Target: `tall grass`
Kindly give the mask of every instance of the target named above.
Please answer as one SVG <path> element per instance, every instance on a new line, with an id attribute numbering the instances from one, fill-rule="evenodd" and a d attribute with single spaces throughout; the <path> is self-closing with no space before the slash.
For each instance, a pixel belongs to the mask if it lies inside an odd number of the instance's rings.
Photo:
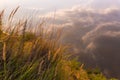
<path id="1" fill-rule="evenodd" d="M 58 45 L 57 40 L 58 39 L 54 39 L 50 37 L 52 36 L 47 33 L 44 33 L 44 31 L 39 30 L 40 32 L 40 34 L 36 35 L 36 33 L 28 32 L 26 30 L 28 26 L 27 25 L 27 20 L 25 20 L 25 21 L 21 23 L 21 22 L 16 25 L 15 26 L 13 29 L 8 32 L 5 32 L 9 34 L 7 34 L 3 33 L 3 31 L 1 28 L 0 40 L 1 40 L 0 65 L 0 79 L 5 80 L 54 80 L 57 74 L 56 73 L 56 68 L 59 62 L 61 61 L 63 53 L 64 53 L 65 49 L 65 48 L 60 45 Z M 9 21 L 12 22 L 13 17 L 15 14 L 18 8 L 16 8 L 16 9 L 12 11 L 9 17 Z M 1 27 L 2 28 L 2 19 L 3 11 L 0 15 L 0 19 Z M 38 25 L 39 29 L 42 29 L 41 26 Z M 18 28 L 22 28 L 22 30 L 18 30 L 20 29 Z M 3 40 L 3 34 L 5 38 Z M 20 31 L 20 33 L 18 32 Z"/>
<path id="2" fill-rule="evenodd" d="M 44 24 L 42 23 L 41 23 L 35 26 L 35 30 L 32 31 L 29 29 L 28 20 L 23 21 L 19 21 L 18 23 L 13 26 L 11 23 L 12 23 L 13 18 L 19 7 L 12 11 L 8 19 L 9 23 L 7 26 L 9 26 L 4 28 L 4 24 L 3 26 L 2 21 L 4 12 L 3 10 L 0 14 L 0 80 L 91 80 L 93 79 L 89 79 L 89 77 L 87 73 L 83 68 L 83 65 L 82 65 L 77 62 L 73 60 L 69 60 L 65 55 L 65 54 L 67 51 L 67 46 L 65 46 L 61 45 L 59 40 L 61 32 L 61 30 L 56 31 L 52 32 L 47 31 L 43 29 L 42 25 Z M 106 80 L 106 78 L 101 78 L 101 80 Z"/>

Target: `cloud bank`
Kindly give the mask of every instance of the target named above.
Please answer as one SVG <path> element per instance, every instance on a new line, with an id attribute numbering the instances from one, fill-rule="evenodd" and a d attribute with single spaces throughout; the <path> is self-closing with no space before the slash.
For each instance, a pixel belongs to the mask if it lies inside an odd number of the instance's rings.
<path id="1" fill-rule="evenodd" d="M 120 42 L 120 9 L 116 7 L 110 8 L 101 9 L 89 8 L 82 8 L 81 6 L 77 6 L 70 9 L 61 10 L 57 12 L 56 13 L 57 17 L 56 15 L 55 25 L 61 27 L 61 26 L 64 27 L 64 31 L 62 39 L 63 43 L 71 44 L 73 46 L 71 49 L 75 54 L 73 55 L 79 56 L 79 61 L 83 62 L 86 66 L 91 67 L 99 67 L 103 72 L 105 74 L 109 77 L 109 76 L 116 77 L 120 78 L 120 70 L 119 72 L 120 64 Z"/>

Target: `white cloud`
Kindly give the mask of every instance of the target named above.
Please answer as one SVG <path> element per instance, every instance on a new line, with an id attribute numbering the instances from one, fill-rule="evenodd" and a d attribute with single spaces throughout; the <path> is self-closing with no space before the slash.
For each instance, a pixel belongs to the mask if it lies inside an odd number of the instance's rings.
<path id="1" fill-rule="evenodd" d="M 113 7 L 119 7 L 120 9 L 120 0 L 92 0 L 91 5 L 92 7 L 101 9 Z"/>

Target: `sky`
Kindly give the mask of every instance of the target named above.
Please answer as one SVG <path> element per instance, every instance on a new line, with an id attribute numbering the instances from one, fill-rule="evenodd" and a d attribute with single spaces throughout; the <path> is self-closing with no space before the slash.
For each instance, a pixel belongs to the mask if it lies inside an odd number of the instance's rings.
<path id="1" fill-rule="evenodd" d="M 35 12 L 39 13 L 38 15 L 46 14 L 50 12 L 60 11 L 58 10 L 63 9 L 72 8 L 74 6 L 80 5 L 84 5 L 88 4 L 88 3 L 93 0 L 91 0 L 87 1 L 89 0 L 0 0 L 0 10 L 5 9 L 7 13 L 10 13 L 12 10 L 13 9 L 17 7 L 18 6 L 20 6 L 20 10 L 19 8 L 20 14 L 18 11 L 18 14 L 21 15 L 20 13 L 22 13 L 23 15 L 23 13 L 27 15 L 30 14 L 35 13 Z"/>
<path id="2" fill-rule="evenodd" d="M 0 8 L 6 8 L 18 6 L 18 5 L 22 7 L 30 9 L 31 8 L 32 9 L 36 9 L 34 8 L 39 9 L 45 9 L 49 11 L 49 10 L 60 9 L 65 8 L 69 8 L 76 5 L 83 4 L 88 1 L 86 0 L 82 1 L 84 0 L 79 1 L 81 0 L 35 0 L 37 1 L 33 0 L 0 0 Z"/>
<path id="3" fill-rule="evenodd" d="M 28 15 L 29 14 L 34 13 L 32 12 L 36 12 L 40 14 L 38 15 L 46 14 L 52 12 L 56 12 L 62 9 L 70 9 L 74 7 L 79 6 L 82 8 L 91 8 L 98 9 L 113 8 L 120 8 L 120 0 L 0 0 L 0 10 L 3 10 L 4 9 L 10 13 L 10 11 L 18 6 L 20 6 L 20 9 L 23 10 L 19 12 L 22 12 Z"/>
<path id="4" fill-rule="evenodd" d="M 4 9 L 13 8 L 19 5 L 20 7 L 28 9 L 42 10 L 43 12 L 47 12 L 61 9 L 70 8 L 74 6 L 81 5 L 79 6 L 86 7 L 92 7 L 100 9 L 102 8 L 115 7 L 120 7 L 120 0 L 0 0 L 0 9 Z"/>
<path id="5" fill-rule="evenodd" d="M 63 27 L 65 30 L 63 37 L 63 43 L 68 43 L 74 46 L 73 47 L 71 50 L 73 50 L 76 55 L 80 57 L 79 60 L 85 64 L 91 66 L 95 66 L 97 65 L 101 69 L 103 73 L 109 76 L 116 77 L 118 77 L 120 80 L 120 70 L 119 72 L 120 65 L 119 61 L 120 61 L 120 16 L 120 0 L 0 0 L 0 9 L 6 9 L 4 10 L 9 11 L 14 8 L 15 8 L 19 5 L 21 9 L 21 10 L 18 11 L 19 15 L 19 17 L 21 17 L 20 15 L 25 15 L 29 14 L 33 15 L 33 12 L 36 11 L 39 13 L 35 16 L 38 18 L 41 18 L 41 16 L 49 16 L 51 12 L 55 12 L 56 10 L 56 18 L 54 22 L 54 25 L 57 27 Z"/>

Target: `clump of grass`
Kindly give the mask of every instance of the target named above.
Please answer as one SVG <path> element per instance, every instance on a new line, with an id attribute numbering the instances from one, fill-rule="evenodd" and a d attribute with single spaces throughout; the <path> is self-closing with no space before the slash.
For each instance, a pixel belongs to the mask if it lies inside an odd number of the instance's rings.
<path id="1" fill-rule="evenodd" d="M 79 62 L 73 60 L 69 60 L 65 55 L 65 54 L 67 51 L 67 46 L 65 46 L 61 45 L 59 40 L 61 32 L 61 30 L 56 31 L 52 32 L 47 31 L 43 29 L 42 25 L 44 24 L 42 23 L 39 24 L 33 27 L 35 28 L 34 32 L 29 29 L 28 20 L 22 21 L 20 21 L 16 24 L 14 26 L 11 24 L 14 16 L 17 11 L 19 7 L 16 8 L 16 9 L 12 11 L 8 19 L 9 23 L 8 25 L 9 27 L 4 28 L 2 22 L 4 12 L 3 10 L 0 14 L 0 80 L 92 80 L 94 79 L 89 79 L 89 77 L 87 73 L 83 68 L 83 65 L 79 64 Z"/>
<path id="2" fill-rule="evenodd" d="M 0 33 L 1 38 L 0 39 L 1 43 L 0 60 L 0 79 L 3 80 L 54 80 L 56 76 L 56 68 L 60 61 L 61 61 L 63 53 L 65 52 L 65 48 L 58 44 L 57 39 L 53 38 L 52 37 L 50 33 L 50 36 L 47 32 L 41 31 L 42 29 L 41 25 L 39 25 L 36 27 L 40 34 L 37 34 L 37 32 L 28 32 L 27 30 L 28 26 L 27 24 L 27 20 L 23 21 L 25 22 L 19 22 L 18 25 L 17 23 L 13 29 L 6 32 L 8 34 L 3 33 L 4 30 L 0 29 L 1 31 L 1 35 Z M 15 14 L 18 8 L 16 8 L 16 9 L 12 11 L 10 15 L 8 20 L 11 22 L 12 22 L 13 17 Z M 0 25 L 2 28 L 2 19 L 3 11 L 0 15 Z M 3 40 L 3 34 L 5 38 Z M 10 23 L 9 25 L 11 25 Z M 20 29 L 21 27 L 21 31 Z"/>

